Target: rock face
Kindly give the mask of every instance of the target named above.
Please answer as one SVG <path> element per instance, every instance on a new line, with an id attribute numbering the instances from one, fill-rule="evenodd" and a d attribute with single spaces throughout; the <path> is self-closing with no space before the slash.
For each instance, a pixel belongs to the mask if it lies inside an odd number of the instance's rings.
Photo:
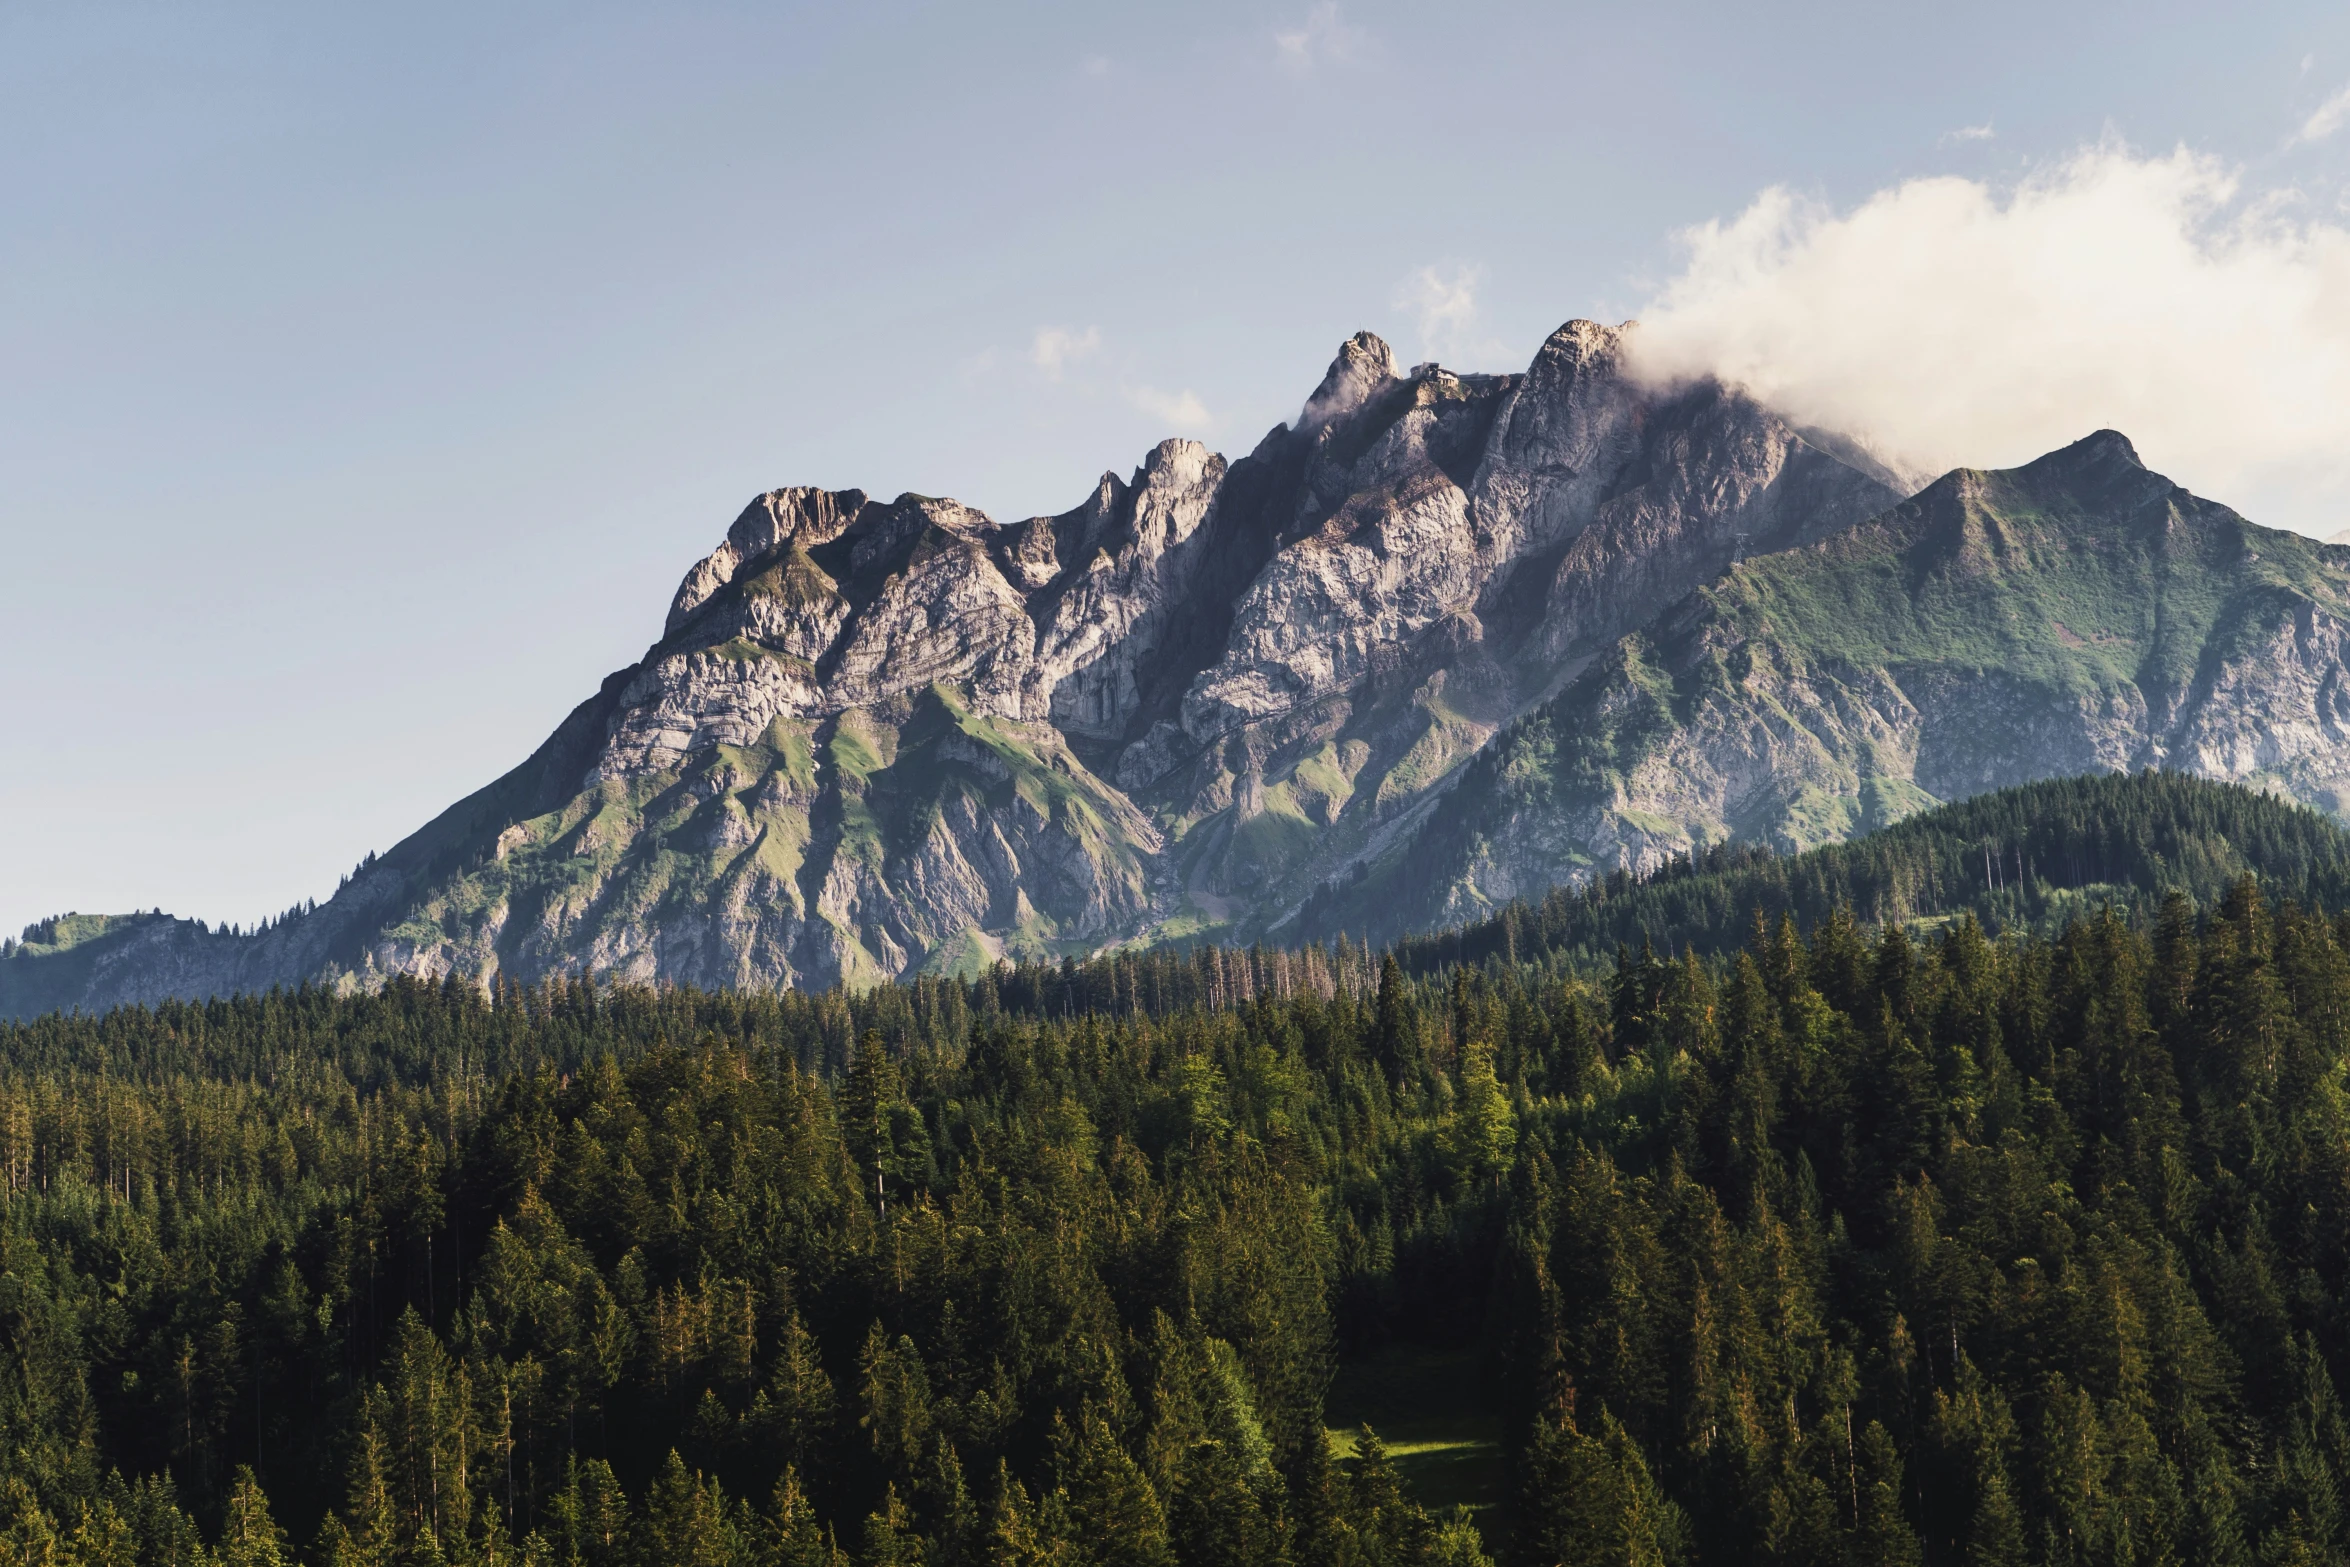
<path id="1" fill-rule="evenodd" d="M 1518 376 L 1403 371 L 1368 333 L 1347 342 L 1297 417 L 1236 462 L 1173 440 L 1063 514 L 1003 525 L 952 500 L 787 488 L 756 499 L 676 590 L 661 637 L 517 768 L 369 864 L 327 905 L 251 938 L 161 918 L 61 923 L 0 967 L 0 1013 L 322 979 L 580 972 L 720 985 L 824 985 L 1153 940 L 1394 932 L 1733 834 L 1815 843 L 1969 791 L 2051 773 L 2155 764 L 2263 780 L 2334 807 L 2347 776 L 2340 552 L 2256 528 L 2150 474 L 2109 434 L 2010 474 L 1953 473 L 1905 503 L 1892 478 L 1717 383 L 1650 388 L 1625 371 L 1625 330 L 1569 322 Z"/>

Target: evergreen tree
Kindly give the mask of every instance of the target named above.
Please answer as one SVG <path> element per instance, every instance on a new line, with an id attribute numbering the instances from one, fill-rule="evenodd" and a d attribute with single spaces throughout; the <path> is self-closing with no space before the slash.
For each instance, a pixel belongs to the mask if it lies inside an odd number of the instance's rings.
<path id="1" fill-rule="evenodd" d="M 1372 1028 L 1371 1059 L 1378 1064 L 1391 1084 L 1401 1087 L 1416 1080 L 1421 1064 L 1420 1024 L 1418 1004 L 1412 988 L 1392 953 L 1381 959 Z"/>
<path id="2" fill-rule="evenodd" d="M 1359 1542 L 1363 1560 L 1374 1567 L 1387 1567 L 1420 1561 L 1429 1549 L 1431 1529 L 1425 1512 L 1405 1494 L 1401 1479 L 1377 1434 L 1367 1424 L 1356 1433 L 1356 1454 L 1350 1479 L 1354 1537 Z"/>
<path id="3" fill-rule="evenodd" d="M 831 1556 L 816 1513 L 801 1485 L 796 1470 L 787 1464 L 766 1510 L 753 1529 L 749 1557 L 756 1567 L 827 1567 Z"/>
<path id="4" fill-rule="evenodd" d="M 637 1558 L 648 1567 L 734 1567 L 749 1554 L 737 1521 L 718 1484 L 688 1470 L 674 1448 L 648 1490 Z"/>
<path id="5" fill-rule="evenodd" d="M 1163 1567 L 1172 1562 L 1165 1512 L 1155 1491 L 1099 1412 L 1088 1407 L 1073 1427 L 1062 1423 L 1055 1432 L 1056 1495 L 1073 1561 L 1130 1567 Z"/>
<path id="6" fill-rule="evenodd" d="M 1169 1531 L 1176 1559 L 1185 1567 L 1267 1567 L 1283 1558 L 1277 1515 L 1269 1516 L 1240 1456 L 1224 1441 L 1206 1440 L 1196 1443 L 1184 1459 L 1170 1510 Z"/>
<path id="7" fill-rule="evenodd" d="M 893 1484 L 886 1488 L 882 1505 L 867 1517 L 863 1527 L 861 1548 L 857 1554 L 858 1567 L 923 1567 L 925 1555 L 922 1539 L 915 1527 L 913 1518 Z"/>
<path id="8" fill-rule="evenodd" d="M 1920 1543 L 1903 1510 L 1903 1468 L 1897 1449 L 1882 1424 L 1872 1421 L 1861 1438 L 1858 1456 L 1859 1512 L 1849 1558 L 1855 1567 L 1918 1567 L 1923 1559 Z"/>
<path id="9" fill-rule="evenodd" d="M 251 1468 L 239 1468 L 234 1480 L 216 1559 L 220 1567 L 292 1567 L 284 1533 L 272 1517 L 267 1499 Z"/>
<path id="10" fill-rule="evenodd" d="M 1520 1504 L 1521 1552 L 1531 1559 L 1571 1567 L 1660 1567 L 1679 1558 L 1686 1528 L 1677 1508 L 1661 1494 L 1639 1449 L 1613 1415 L 1602 1414 L 1597 1434 L 1585 1435 L 1570 1420 L 1540 1427 L 1526 1453 Z"/>
<path id="11" fill-rule="evenodd" d="M 996 1504 L 984 1544 L 984 1560 L 988 1567 L 1057 1567 L 1079 1559 L 1046 1525 L 1041 1524 L 1020 1482 L 1012 1477 L 1007 1467 L 999 1467 Z"/>

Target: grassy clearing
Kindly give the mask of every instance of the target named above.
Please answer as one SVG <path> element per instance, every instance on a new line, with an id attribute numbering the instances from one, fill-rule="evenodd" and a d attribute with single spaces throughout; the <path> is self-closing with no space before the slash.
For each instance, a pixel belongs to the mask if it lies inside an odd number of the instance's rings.
<path id="1" fill-rule="evenodd" d="M 947 937 L 930 950 L 919 965 L 920 973 L 968 979 L 985 970 L 1004 956 L 1004 944 L 976 927 L 967 927 L 961 931 Z"/>
<path id="2" fill-rule="evenodd" d="M 795 545 L 773 565 L 748 580 L 744 585 L 744 594 L 770 598 L 795 608 L 822 606 L 837 597 L 837 583 L 799 546 Z"/>
<path id="3" fill-rule="evenodd" d="M 1866 830 L 1875 831 L 1892 825 L 1912 815 L 1936 808 L 1942 802 L 1909 779 L 1880 773 L 1864 779 L 1861 786 L 1861 804 Z"/>
<path id="4" fill-rule="evenodd" d="M 1354 793 L 1356 777 L 1369 757 L 1369 746 L 1359 739 L 1347 741 L 1343 747 L 1328 741 L 1294 766 L 1291 783 L 1300 802 L 1318 815 L 1324 825 L 1335 823 Z"/>
<path id="5" fill-rule="evenodd" d="M 1506 1493 L 1499 1417 L 1483 1394 L 1482 1351 L 1477 1347 L 1437 1349 L 1392 1344 L 1371 1358 L 1342 1365 L 1326 1400 L 1325 1418 L 1335 1455 L 1345 1460 L 1354 1457 L 1360 1427 L 1367 1424 L 1379 1435 L 1411 1496 L 1439 1516 L 1457 1506 L 1468 1510 L 1492 1550 L 1505 1546 L 1513 1517 Z"/>
<path id="6" fill-rule="evenodd" d="M 1425 727 L 1399 761 L 1384 774 L 1373 799 L 1380 810 L 1426 791 L 1484 742 L 1489 730 L 1432 701 L 1419 704 L 1428 715 Z"/>
<path id="7" fill-rule="evenodd" d="M 1257 815 L 1235 825 L 1230 842 L 1230 858 L 1260 869 L 1267 878 L 1278 876 L 1312 854 L 1321 830 L 1300 806 L 1286 782 L 1264 790 L 1264 809 Z"/>

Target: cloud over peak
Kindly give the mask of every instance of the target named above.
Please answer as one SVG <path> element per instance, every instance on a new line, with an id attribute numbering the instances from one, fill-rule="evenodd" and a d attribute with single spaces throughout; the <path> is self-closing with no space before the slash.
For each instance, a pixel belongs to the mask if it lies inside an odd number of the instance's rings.
<path id="1" fill-rule="evenodd" d="M 1485 269 L 1472 263 L 1449 265 L 1427 265 L 1412 271 L 1399 285 L 1391 301 L 1393 308 L 1408 312 L 1414 320 L 1420 351 L 1429 357 L 1459 364 L 1466 358 L 1499 352 L 1499 346 L 1479 335 L 1478 291 Z"/>
<path id="2" fill-rule="evenodd" d="M 1650 302 L 1633 342 L 1636 365 L 1658 380 L 1717 373 L 1802 421 L 1851 432 L 1917 471 L 2017 463 L 2103 426 L 2128 432 L 2153 466 L 2264 521 L 2332 532 L 2350 498 L 2350 231 L 2323 221 L 2295 221 L 2291 191 L 2248 201 L 2227 165 L 2183 150 L 2150 158 L 2111 142 L 2091 147 L 2001 193 L 1982 181 L 1943 177 L 1905 181 L 1842 213 L 1775 187 L 1737 216 L 1685 232 L 1686 267 Z"/>

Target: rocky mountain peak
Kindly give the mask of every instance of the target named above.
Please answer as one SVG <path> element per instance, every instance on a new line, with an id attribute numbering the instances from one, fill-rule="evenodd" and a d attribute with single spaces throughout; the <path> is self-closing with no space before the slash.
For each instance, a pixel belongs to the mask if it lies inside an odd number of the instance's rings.
<path id="1" fill-rule="evenodd" d="M 1136 475 L 1136 487 L 1178 488 L 1196 485 L 1204 479 L 1211 464 L 1221 460 L 1200 442 L 1186 438 L 1170 438 L 1159 443 L 1145 458 Z"/>
<path id="2" fill-rule="evenodd" d="M 1315 391 L 1308 399 L 1300 416 L 1299 428 L 1310 433 L 1359 408 L 1389 382 L 1399 379 L 1394 352 L 1381 338 L 1368 331 L 1358 332 L 1342 345 Z"/>
<path id="3" fill-rule="evenodd" d="M 2243 782 L 2350 816 L 2350 566 L 2339 551 L 2258 526 L 2143 467 L 2127 438 L 2107 429 L 2013 470 L 1955 469 L 1897 508 L 1815 545 L 1759 557 L 1616 641 L 1479 758 L 1404 860 L 1319 896 L 1330 923 L 1301 919 L 1302 930 L 1407 928 L 1545 889 L 1563 851 L 1636 872 L 1730 838 L 1802 847 L 1879 828 L 1917 809 L 2031 779 L 2160 768 Z"/>
<path id="4" fill-rule="evenodd" d="M 2122 432 L 2107 428 L 2091 433 L 2067 451 L 2095 452 L 2103 460 L 2119 460 L 2142 469 L 2144 465 L 2132 442 Z"/>
<path id="5" fill-rule="evenodd" d="M 1630 334 L 1637 326 L 1636 322 L 1626 322 L 1614 329 L 1588 319 L 1576 318 L 1563 324 L 1545 341 L 1537 361 L 1547 360 L 1575 366 L 1613 370 L 1619 367 Z"/>
<path id="6" fill-rule="evenodd" d="M 665 625 L 665 632 L 675 632 L 718 592 L 751 566 L 770 559 L 791 547 L 813 548 L 841 536 L 870 512 L 879 510 L 862 490 L 827 491 L 814 487 L 792 487 L 770 491 L 748 503 L 718 548 L 688 571 L 676 592 Z"/>
<path id="7" fill-rule="evenodd" d="M 2126 435 L 2106 428 L 2010 470 L 1955 469 L 1918 491 L 1919 516 L 1937 515 L 1975 529 L 2018 497 L 2039 497 L 2060 526 L 2100 518 L 2113 519 L 2163 505 L 2179 488 L 2167 477 L 2146 468 Z"/>

